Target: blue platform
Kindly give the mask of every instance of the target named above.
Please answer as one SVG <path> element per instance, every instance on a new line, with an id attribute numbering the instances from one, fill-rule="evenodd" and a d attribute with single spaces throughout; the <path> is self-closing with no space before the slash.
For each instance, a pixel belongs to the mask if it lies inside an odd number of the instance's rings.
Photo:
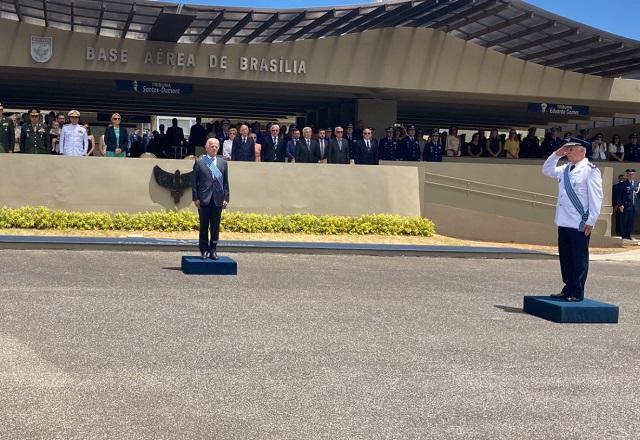
<path id="1" fill-rule="evenodd" d="M 570 302 L 560 298 L 555 298 L 547 296 L 525 296 L 524 301 L 523 312 L 558 323 L 618 323 L 619 312 L 619 308 L 615 305 L 588 299 L 578 302 Z"/>
<path id="2" fill-rule="evenodd" d="M 183 273 L 193 275 L 237 275 L 237 264 L 235 260 L 225 256 L 221 256 L 218 260 L 204 259 L 199 256 L 183 256 L 181 266 Z"/>

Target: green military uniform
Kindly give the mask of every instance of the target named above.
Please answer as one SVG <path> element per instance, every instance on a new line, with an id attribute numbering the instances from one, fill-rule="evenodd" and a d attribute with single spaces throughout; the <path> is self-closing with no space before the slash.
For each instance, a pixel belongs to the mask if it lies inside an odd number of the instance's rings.
<path id="1" fill-rule="evenodd" d="M 38 123 L 35 126 L 30 123 L 26 123 L 22 127 L 20 142 L 20 152 L 30 154 L 50 154 L 50 148 L 49 131 L 46 125 Z"/>
<path id="2" fill-rule="evenodd" d="M 13 152 L 15 145 L 15 129 L 13 121 L 10 117 L 2 116 L 2 107 L 0 104 L 0 153 Z"/>

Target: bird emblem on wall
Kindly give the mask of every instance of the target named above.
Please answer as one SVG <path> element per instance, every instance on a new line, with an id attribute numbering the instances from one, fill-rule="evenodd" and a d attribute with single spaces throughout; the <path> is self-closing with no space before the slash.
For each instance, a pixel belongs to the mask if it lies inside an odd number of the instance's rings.
<path id="1" fill-rule="evenodd" d="M 154 177 L 159 186 L 163 187 L 170 191 L 175 203 L 178 204 L 185 190 L 191 188 L 191 180 L 192 172 L 182 173 L 178 170 L 173 173 L 168 172 L 156 165 L 153 170 Z"/>

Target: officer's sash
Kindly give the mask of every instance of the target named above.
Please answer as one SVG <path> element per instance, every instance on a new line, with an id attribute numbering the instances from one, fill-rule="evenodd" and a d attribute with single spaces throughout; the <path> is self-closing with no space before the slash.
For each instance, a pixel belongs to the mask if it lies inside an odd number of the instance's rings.
<path id="1" fill-rule="evenodd" d="M 585 211 L 583 206 L 571 184 L 569 175 L 570 171 L 570 165 L 566 164 L 564 172 L 564 185 L 565 191 L 574 207 L 578 211 L 581 216 L 581 221 L 579 225 L 579 230 L 583 232 L 585 224 L 589 216 L 589 210 Z"/>

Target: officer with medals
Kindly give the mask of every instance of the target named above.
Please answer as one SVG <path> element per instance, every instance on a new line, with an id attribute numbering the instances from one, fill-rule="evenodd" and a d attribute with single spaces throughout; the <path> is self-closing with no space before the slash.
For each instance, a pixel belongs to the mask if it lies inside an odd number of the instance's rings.
<path id="1" fill-rule="evenodd" d="M 384 138 L 379 141 L 380 155 L 381 159 L 391 161 L 398 160 L 398 141 L 393 138 L 393 127 L 388 127 L 385 129 L 386 135 Z"/>
<path id="2" fill-rule="evenodd" d="M 416 127 L 413 125 L 409 125 L 407 128 L 407 136 L 402 140 L 401 144 L 401 148 L 402 159 L 405 161 L 420 161 L 420 149 L 419 140 L 415 137 L 416 133 Z"/>
<path id="3" fill-rule="evenodd" d="M 543 174 L 558 181 L 558 199 L 556 209 L 555 222 L 558 227 L 558 240 L 559 256 L 562 278 L 564 286 L 560 293 L 551 295 L 553 297 L 563 298 L 569 301 L 582 301 L 584 297 L 584 287 L 587 279 L 589 259 L 589 241 L 592 230 L 600 214 L 603 198 L 602 181 L 601 174 L 597 167 L 586 158 L 586 145 L 571 137 L 565 144 L 554 152 L 545 162 L 542 168 Z M 558 161 L 566 156 L 568 163 L 558 166 Z"/>
<path id="4" fill-rule="evenodd" d="M 3 115 L 3 107 L 0 103 L 0 153 L 11 153 L 14 151 L 15 141 L 15 129 L 13 120 L 9 117 Z"/>
<path id="5" fill-rule="evenodd" d="M 29 111 L 29 117 L 30 121 L 22 126 L 20 141 L 20 152 L 28 154 L 50 154 L 50 138 L 48 128 L 40 122 L 40 111 L 33 109 Z"/>
<path id="6" fill-rule="evenodd" d="M 79 124 L 80 113 L 76 110 L 71 110 L 68 114 L 71 123 L 65 125 L 61 130 L 59 145 L 59 151 L 61 155 L 70 156 L 87 156 L 88 146 L 88 136 L 85 128 Z"/>
<path id="7" fill-rule="evenodd" d="M 635 206 L 640 190 L 639 182 L 635 180 L 636 169 L 627 169 L 625 172 L 627 180 L 623 181 L 618 189 L 618 198 L 617 203 L 619 212 L 621 213 L 620 220 L 621 238 L 630 240 L 632 239 L 631 235 L 633 231 L 635 215 L 636 213 Z"/>

